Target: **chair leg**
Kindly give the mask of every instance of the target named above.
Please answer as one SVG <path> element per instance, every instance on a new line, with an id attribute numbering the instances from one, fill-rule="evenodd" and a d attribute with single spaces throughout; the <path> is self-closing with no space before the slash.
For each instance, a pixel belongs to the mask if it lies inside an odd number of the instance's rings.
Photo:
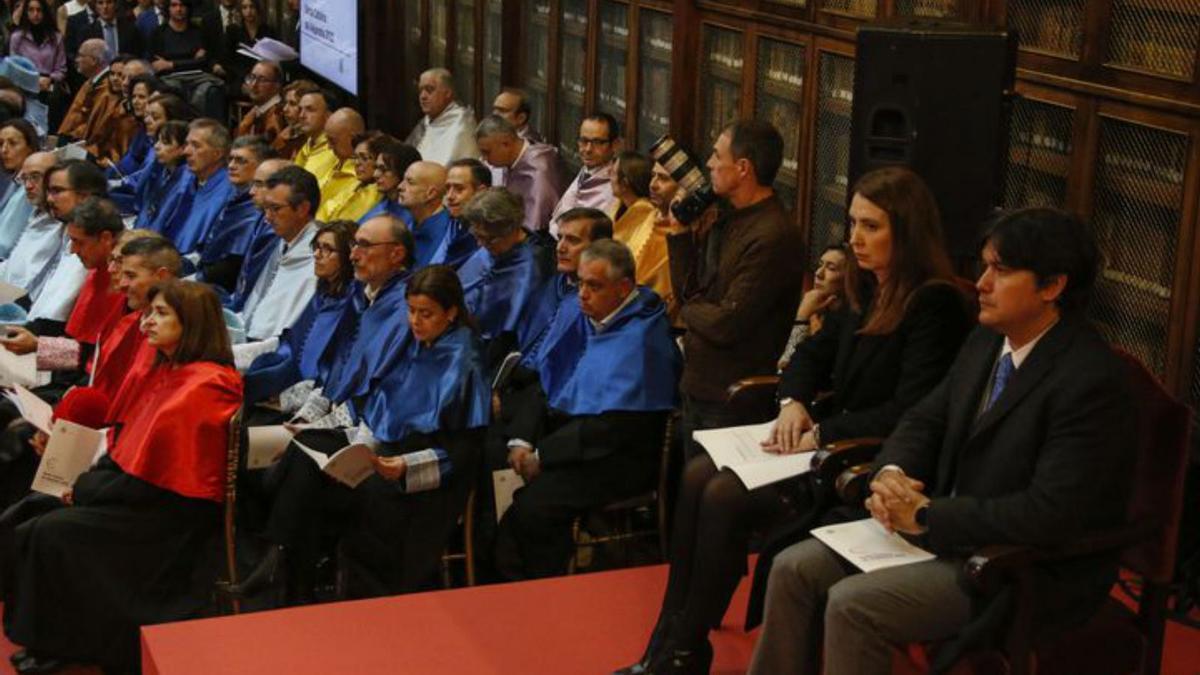
<path id="1" fill-rule="evenodd" d="M 464 515 L 463 526 L 464 543 L 463 547 L 464 553 L 464 562 L 467 586 L 474 586 L 476 582 L 475 569 L 474 542 L 474 491 L 468 498 L 467 508 Z"/>
<path id="2" fill-rule="evenodd" d="M 577 564 L 581 545 L 580 538 L 581 519 L 577 517 L 572 524 L 572 534 L 573 550 L 571 556 L 568 561 L 567 574 L 572 575 L 576 573 Z"/>
<path id="3" fill-rule="evenodd" d="M 1146 633 L 1146 645 L 1142 670 L 1143 675 L 1158 675 L 1161 668 L 1165 630 L 1166 608 L 1169 592 L 1167 588 L 1158 584 L 1145 583 L 1139 603 L 1139 619 Z"/>

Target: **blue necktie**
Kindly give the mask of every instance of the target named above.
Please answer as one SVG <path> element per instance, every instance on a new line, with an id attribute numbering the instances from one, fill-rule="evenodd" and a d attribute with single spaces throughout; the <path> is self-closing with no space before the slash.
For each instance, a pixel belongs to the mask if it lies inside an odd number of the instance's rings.
<path id="1" fill-rule="evenodd" d="M 119 48 L 115 24 L 109 23 L 102 23 L 104 39 L 110 52 L 110 55 L 115 57 L 119 53 L 118 46 Z"/>
<path id="2" fill-rule="evenodd" d="M 988 400 L 987 409 L 991 408 L 995 402 L 1000 396 L 1012 375 L 1015 371 L 1015 366 L 1012 357 L 1012 352 L 1008 352 L 1001 357 L 995 375 L 991 392 Z"/>

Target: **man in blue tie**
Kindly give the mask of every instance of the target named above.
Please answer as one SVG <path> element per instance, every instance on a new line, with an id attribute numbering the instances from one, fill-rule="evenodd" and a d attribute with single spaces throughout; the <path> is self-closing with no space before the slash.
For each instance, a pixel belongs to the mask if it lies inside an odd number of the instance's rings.
<path id="1" fill-rule="evenodd" d="M 1004 215 L 989 228 L 982 251 L 983 272 L 978 280 L 980 326 L 970 335 L 942 383 L 903 417 L 878 456 L 866 508 L 885 529 L 901 533 L 939 556 L 935 560 L 858 574 L 815 538 L 787 548 L 774 559 L 766 592 L 765 623 L 751 666 L 750 673 L 820 673 L 832 675 L 891 673 L 891 649 L 910 643 L 953 640 L 980 630 L 965 630 L 988 611 L 991 599 L 968 592 L 960 580 L 965 557 L 984 545 L 1050 546 L 1121 524 L 1125 518 L 1135 427 L 1124 365 L 1084 316 L 1098 270 L 1098 252 L 1090 229 L 1068 214 L 1049 209 L 1028 209 Z M 1032 582 L 1037 594 L 1034 629 L 1062 628 L 1087 617 L 1104 599 L 1116 577 L 1117 557 L 1106 555 L 1038 565 Z"/>
<path id="2" fill-rule="evenodd" d="M 119 16 L 117 0 L 95 0 L 96 20 L 87 27 L 82 34 L 83 39 L 96 38 L 104 39 L 111 55 L 123 54 L 141 57 L 144 53 L 144 47 L 141 35 L 133 21 L 123 16 Z"/>

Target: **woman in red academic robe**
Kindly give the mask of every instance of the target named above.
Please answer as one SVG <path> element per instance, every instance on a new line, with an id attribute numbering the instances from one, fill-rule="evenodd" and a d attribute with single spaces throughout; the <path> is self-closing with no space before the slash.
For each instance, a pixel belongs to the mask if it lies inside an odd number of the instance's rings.
<path id="1" fill-rule="evenodd" d="M 17 669 L 47 672 L 60 662 L 87 662 L 122 671 L 138 668 L 138 629 L 142 625 L 186 618 L 202 606 L 206 598 L 191 582 L 202 546 L 216 529 L 220 519 L 229 421 L 242 402 L 241 378 L 232 367 L 232 355 L 218 300 L 207 285 L 169 280 L 155 287 L 143 326 L 147 341 L 157 349 L 157 360 L 105 457 L 80 477 L 64 500 L 69 506 L 28 521 L 15 530 L 15 585 L 4 609 L 6 636 L 27 649 Z"/>

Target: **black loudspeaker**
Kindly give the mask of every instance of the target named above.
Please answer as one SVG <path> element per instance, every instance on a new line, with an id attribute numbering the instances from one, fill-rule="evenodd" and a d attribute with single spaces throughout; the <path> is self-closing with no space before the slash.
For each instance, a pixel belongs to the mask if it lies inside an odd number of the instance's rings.
<path id="1" fill-rule="evenodd" d="M 979 228 L 1001 203 L 1016 52 L 1016 35 L 997 29 L 959 24 L 908 21 L 904 23 L 864 26 L 858 30 L 853 104 L 849 172 L 851 186 L 865 172 L 888 165 L 905 164 L 927 181 L 939 204 L 943 226 L 951 255 L 961 261 L 976 257 Z"/>

